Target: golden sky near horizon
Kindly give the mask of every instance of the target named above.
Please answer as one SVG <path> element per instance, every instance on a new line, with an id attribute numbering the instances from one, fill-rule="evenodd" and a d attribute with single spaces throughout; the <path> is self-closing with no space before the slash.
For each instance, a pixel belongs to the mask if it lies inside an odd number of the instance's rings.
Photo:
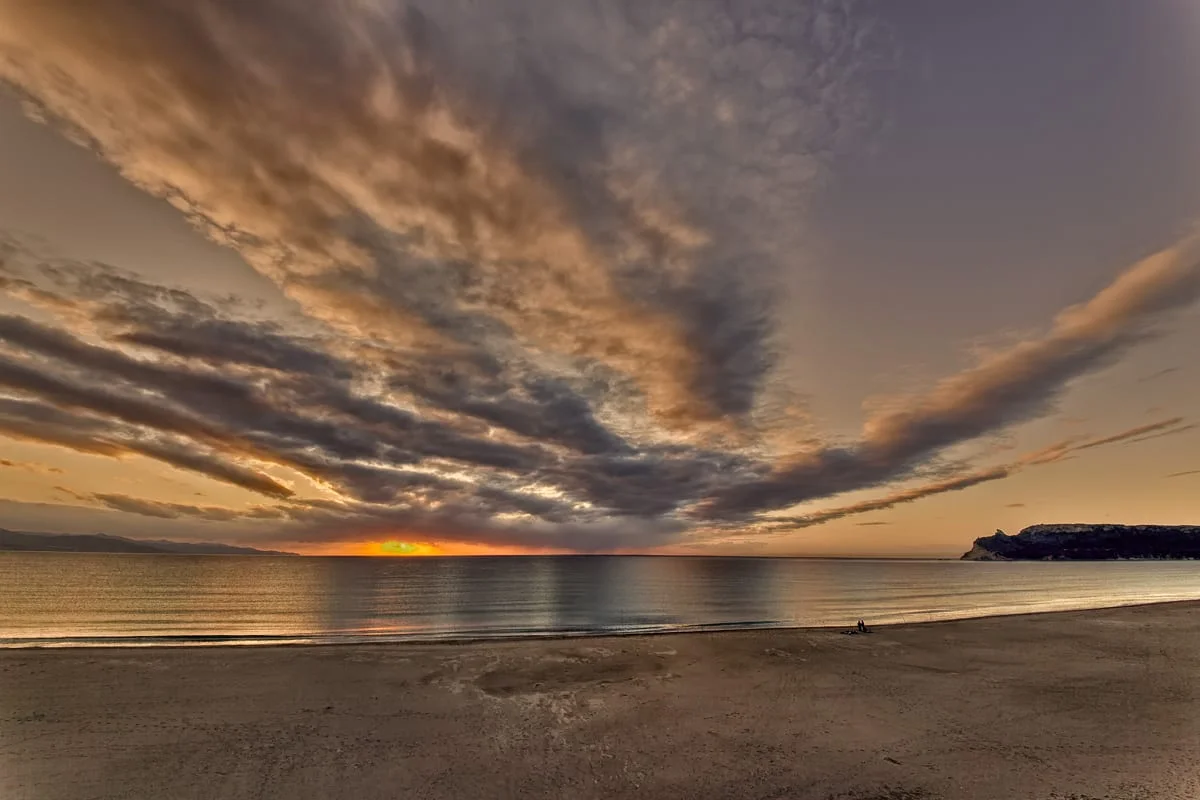
<path id="1" fill-rule="evenodd" d="M 1200 317 L 1200 152 L 1198 15 L 1184 4 L 1066 3 L 966 11 L 949 2 L 838 11 L 834 3 L 537 8 L 530 2 L 249 3 L 219 8 L 128 0 L 103 11 L 58 0 L 0 3 L 0 242 L 0 527 L 219 541 L 317 553 L 397 555 L 599 551 L 811 555 L 958 555 L 977 536 L 1043 522 L 1197 523 Z"/>

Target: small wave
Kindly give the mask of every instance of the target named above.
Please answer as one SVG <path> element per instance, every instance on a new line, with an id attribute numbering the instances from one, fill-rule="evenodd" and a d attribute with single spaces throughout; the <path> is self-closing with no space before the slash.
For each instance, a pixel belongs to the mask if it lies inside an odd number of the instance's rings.
<path id="1" fill-rule="evenodd" d="M 272 646 L 407 643 L 448 643 L 536 638 L 565 638 L 699 632 L 714 632 L 732 630 L 796 627 L 792 622 L 766 620 L 747 620 L 730 622 L 686 624 L 622 624 L 594 627 L 474 629 L 446 631 L 355 633 L 315 633 L 308 635 L 235 635 L 231 634 L 50 637 L 14 637 L 0 638 L 0 649 L 111 648 L 144 648 L 218 646 Z"/>

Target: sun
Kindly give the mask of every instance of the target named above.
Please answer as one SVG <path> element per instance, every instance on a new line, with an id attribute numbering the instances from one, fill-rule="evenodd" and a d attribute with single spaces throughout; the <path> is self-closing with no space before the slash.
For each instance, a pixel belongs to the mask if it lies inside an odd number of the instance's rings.
<path id="1" fill-rule="evenodd" d="M 379 553 L 383 555 L 402 556 L 414 556 L 437 555 L 441 551 L 436 546 L 426 543 L 418 543 L 399 541 L 387 541 L 379 544 Z"/>

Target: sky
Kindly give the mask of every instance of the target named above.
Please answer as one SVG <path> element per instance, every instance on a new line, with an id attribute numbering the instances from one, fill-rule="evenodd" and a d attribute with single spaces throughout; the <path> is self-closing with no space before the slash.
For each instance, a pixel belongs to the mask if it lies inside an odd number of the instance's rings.
<path id="1" fill-rule="evenodd" d="M 318 554 L 633 552 L 751 555 L 956 556 L 992 530 L 1055 522 L 1198 523 L 1200 370 L 1192 354 L 1200 333 L 1200 5 L 1184 0 L 801 2 L 466 0 L 207 0 L 0 0 L 0 527 L 225 542 Z"/>

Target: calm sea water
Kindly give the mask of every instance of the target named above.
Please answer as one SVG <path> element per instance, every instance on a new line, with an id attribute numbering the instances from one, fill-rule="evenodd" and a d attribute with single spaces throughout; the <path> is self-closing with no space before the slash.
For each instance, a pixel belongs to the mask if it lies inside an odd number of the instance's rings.
<path id="1" fill-rule="evenodd" d="M 947 561 L 857 561 L 739 558 L 615 557 L 534 557 L 385 559 L 0 553 L 0 647 L 300 643 L 641 632 L 735 627 L 851 625 L 860 617 L 877 624 L 1096 607 L 1200 597 L 1200 562 L 982 563 Z"/>

